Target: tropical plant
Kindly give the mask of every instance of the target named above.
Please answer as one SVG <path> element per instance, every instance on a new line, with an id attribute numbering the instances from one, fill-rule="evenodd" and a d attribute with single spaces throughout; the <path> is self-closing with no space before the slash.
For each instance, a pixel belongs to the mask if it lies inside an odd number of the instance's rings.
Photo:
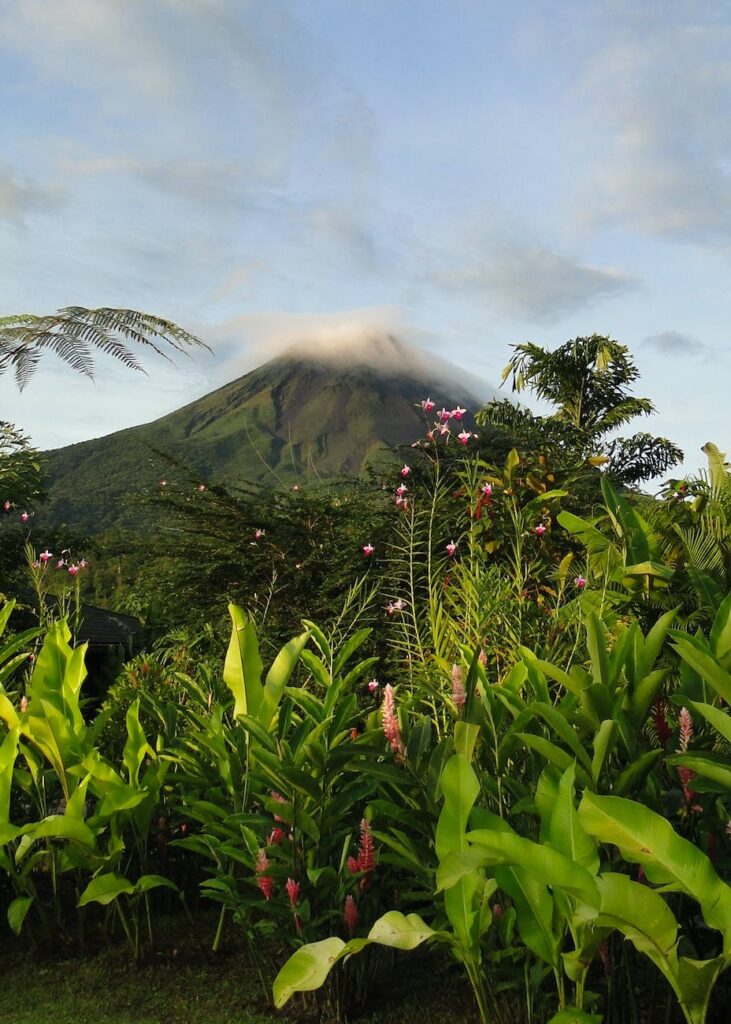
<path id="1" fill-rule="evenodd" d="M 478 414 L 478 422 L 495 426 L 507 432 L 520 449 L 549 450 L 556 464 L 592 462 L 605 465 L 605 471 L 623 483 L 635 484 L 659 475 L 682 460 L 682 451 L 670 441 L 641 432 L 627 438 L 610 438 L 612 433 L 639 415 L 648 415 L 654 410 L 650 399 L 633 397 L 629 388 L 640 375 L 627 347 L 605 336 L 596 334 L 571 340 L 551 351 L 530 342 L 513 346 L 514 353 L 503 373 L 503 382 L 510 377 L 513 391 L 518 393 L 527 389 L 539 399 L 550 403 L 556 410 L 542 417 L 506 401 L 488 403 Z"/>

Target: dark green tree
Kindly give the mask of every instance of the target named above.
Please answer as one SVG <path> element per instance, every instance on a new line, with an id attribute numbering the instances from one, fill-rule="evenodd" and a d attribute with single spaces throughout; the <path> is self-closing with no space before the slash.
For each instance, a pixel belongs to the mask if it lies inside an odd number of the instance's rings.
<path id="1" fill-rule="evenodd" d="M 618 482 L 633 486 L 661 474 L 682 460 L 683 452 L 671 441 L 642 431 L 626 438 L 612 435 L 638 416 L 650 414 L 655 410 L 650 399 L 633 396 L 631 387 L 639 377 L 639 372 L 627 347 L 605 336 L 595 335 L 576 338 L 551 351 L 530 342 L 514 346 L 513 355 L 503 373 L 503 383 L 510 377 L 513 393 L 527 391 L 553 408 L 545 415 L 536 414 L 507 400 L 489 402 L 478 414 L 478 423 L 496 427 L 509 436 L 512 443 L 521 450 L 551 450 L 553 463 L 568 466 L 589 462 L 600 466 Z"/>

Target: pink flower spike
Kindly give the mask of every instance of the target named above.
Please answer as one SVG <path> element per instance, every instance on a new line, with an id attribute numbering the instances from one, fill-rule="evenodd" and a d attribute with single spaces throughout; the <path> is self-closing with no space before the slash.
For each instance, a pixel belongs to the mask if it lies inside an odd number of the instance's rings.
<path id="1" fill-rule="evenodd" d="M 79 571 L 79 567 L 77 564 L 73 564 L 68 567 L 68 572 L 73 578 L 77 575 Z"/>
<path id="2" fill-rule="evenodd" d="M 467 411 L 466 409 L 458 406 L 452 411 L 451 415 L 457 420 L 461 420 L 463 416 Z"/>
<path id="3" fill-rule="evenodd" d="M 372 556 L 375 550 L 374 546 L 372 544 L 368 543 L 363 546 L 362 550 L 365 557 L 368 558 Z"/>
<path id="4" fill-rule="evenodd" d="M 460 666 L 453 664 L 452 671 L 452 696 L 455 705 L 459 712 L 465 704 L 467 697 L 462 678 L 462 672 Z"/>
<path id="5" fill-rule="evenodd" d="M 422 401 L 422 407 L 425 413 L 429 413 L 435 408 L 435 404 L 429 397 Z"/>
<path id="6" fill-rule="evenodd" d="M 680 753 L 685 753 L 693 737 L 693 724 L 691 714 L 684 706 L 680 711 L 678 718 L 679 732 L 679 741 L 680 745 L 677 752 Z"/>
<path id="7" fill-rule="evenodd" d="M 45 564 L 53 557 L 53 553 L 47 549 L 39 554 L 39 561 Z"/>
<path id="8" fill-rule="evenodd" d="M 272 830 L 268 838 L 267 844 L 268 846 L 281 845 L 285 837 L 285 832 L 279 827 L 272 828 Z"/>
<path id="9" fill-rule="evenodd" d="M 285 884 L 285 890 L 288 896 L 292 910 L 296 907 L 300 890 L 300 884 L 290 877 Z"/>
<path id="10" fill-rule="evenodd" d="M 411 472 L 411 467 L 404 463 L 400 471 L 401 478 L 405 478 L 409 476 Z"/>
<path id="11" fill-rule="evenodd" d="M 534 530 L 535 534 L 541 538 L 546 531 L 546 527 L 542 524 L 538 524 Z"/>
<path id="12" fill-rule="evenodd" d="M 574 583 L 578 590 L 584 590 L 587 584 L 587 580 L 582 576 L 580 575 L 575 578 Z"/>
<path id="13" fill-rule="evenodd" d="M 349 894 L 346 897 L 344 904 L 343 915 L 344 921 L 350 937 L 354 935 L 358 920 L 358 913 L 356 904 L 353 896 Z"/>
<path id="14" fill-rule="evenodd" d="M 450 558 L 454 558 L 457 550 L 457 545 L 454 541 L 450 541 L 446 546 L 446 550 Z"/>
<path id="15" fill-rule="evenodd" d="M 379 687 L 378 681 L 374 678 L 368 682 L 367 687 L 369 692 L 374 694 Z"/>
<path id="16" fill-rule="evenodd" d="M 400 731 L 400 727 L 396 711 L 394 691 L 391 685 L 387 684 L 384 690 L 384 695 L 382 707 L 382 725 L 384 734 L 395 754 L 400 757 L 404 756 L 405 750 Z"/>

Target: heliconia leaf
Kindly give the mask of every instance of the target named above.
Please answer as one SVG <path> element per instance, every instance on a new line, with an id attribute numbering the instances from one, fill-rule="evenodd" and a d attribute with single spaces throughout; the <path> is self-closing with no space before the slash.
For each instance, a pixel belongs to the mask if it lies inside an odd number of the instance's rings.
<path id="1" fill-rule="evenodd" d="M 495 877 L 500 887 L 511 899 L 516 911 L 516 921 L 521 940 L 538 958 L 554 967 L 559 965 L 561 937 L 554 928 L 554 899 L 545 884 L 523 868 L 502 866 L 494 869 Z"/>
<path id="2" fill-rule="evenodd" d="M 263 669 L 254 624 L 247 617 L 245 612 L 236 605 L 230 604 L 229 609 L 233 625 L 230 641 L 224 665 L 223 677 L 234 698 L 234 718 L 239 714 L 247 714 L 256 719 L 262 701 L 263 691 L 261 675 Z"/>
<path id="3" fill-rule="evenodd" d="M 705 641 L 697 637 L 692 637 L 674 630 L 672 636 L 672 645 L 681 658 L 695 671 L 726 701 L 727 705 L 731 705 L 731 675 L 718 662 Z"/>
<path id="4" fill-rule="evenodd" d="M 73 841 L 88 848 L 94 848 L 94 834 L 86 823 L 79 818 L 63 815 L 50 815 L 40 821 L 22 828 L 26 842 L 16 853 L 16 864 L 20 862 L 28 853 L 32 844 L 42 838 L 58 838 Z"/>
<path id="5" fill-rule="evenodd" d="M 369 941 L 393 948 L 404 950 L 413 950 L 427 940 L 437 937 L 438 933 L 431 928 L 416 914 L 405 915 L 397 911 L 390 911 L 381 917 L 372 927 L 368 936 Z"/>
<path id="6" fill-rule="evenodd" d="M 25 918 L 34 901 L 32 896 L 26 897 L 18 897 L 12 900 L 7 911 L 7 917 L 8 923 L 11 929 L 16 935 L 20 935 Z"/>
<path id="7" fill-rule="evenodd" d="M 263 728 L 268 729 L 289 680 L 303 650 L 308 641 L 310 633 L 306 631 L 287 643 L 279 652 L 267 674 L 260 708 L 258 716 Z"/>
<path id="8" fill-rule="evenodd" d="M 122 894 L 131 895 L 134 891 L 134 885 L 127 879 L 112 873 L 108 873 L 96 876 L 87 886 L 77 902 L 80 907 L 92 902 L 96 902 L 106 906 Z"/>
<path id="9" fill-rule="evenodd" d="M 580 821 L 587 832 L 603 842 L 616 845 L 626 860 L 642 864 L 649 880 L 688 894 L 700 904 L 706 924 L 722 932 L 725 953 L 731 956 L 731 888 L 720 879 L 707 856 L 692 843 L 676 834 L 670 822 L 643 805 L 620 797 L 601 796 L 585 791 L 579 809 Z"/>
<path id="10" fill-rule="evenodd" d="M 552 847 L 576 863 L 582 865 L 593 875 L 599 870 L 599 857 L 596 843 L 586 832 L 580 823 L 574 800 L 575 767 L 572 765 L 564 772 L 559 783 L 557 795 L 550 812 L 548 831 L 548 839 Z"/>
<path id="11" fill-rule="evenodd" d="M 169 879 L 163 876 L 154 874 L 147 874 L 139 877 L 134 886 L 135 893 L 139 893 L 149 891 L 155 888 L 163 887 L 178 892 L 178 887 Z"/>
<path id="12" fill-rule="evenodd" d="M 549 1020 L 548 1024 L 602 1024 L 603 1019 L 602 1015 L 591 1014 L 585 1011 L 574 1008 L 567 1008 L 560 1011 Z"/>
<path id="13" fill-rule="evenodd" d="M 317 990 L 324 982 L 331 969 L 346 946 L 345 942 L 337 937 L 331 937 L 324 940 L 302 946 L 293 954 L 280 970 L 273 984 L 273 999 L 275 1007 L 280 1008 L 297 992 Z"/>
<path id="14" fill-rule="evenodd" d="M 718 659 L 723 659 L 731 650 L 731 593 L 725 597 L 717 611 L 710 633 L 710 645 L 713 652 Z"/>

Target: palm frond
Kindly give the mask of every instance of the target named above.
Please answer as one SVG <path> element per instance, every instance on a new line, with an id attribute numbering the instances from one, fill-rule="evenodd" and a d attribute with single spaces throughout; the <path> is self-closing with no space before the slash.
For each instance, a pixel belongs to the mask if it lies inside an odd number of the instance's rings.
<path id="1" fill-rule="evenodd" d="M 67 306 L 50 315 L 17 314 L 0 318 L 0 374 L 13 368 L 18 387 L 22 390 L 30 380 L 44 351 L 52 352 L 79 373 L 91 378 L 94 371 L 94 350 L 113 357 L 129 368 L 145 372 L 130 346 L 150 349 L 170 362 L 169 349 L 185 354 L 192 347 L 210 348 L 201 340 L 171 321 L 151 314 L 134 310 L 105 307 L 94 309 L 77 306 Z"/>

